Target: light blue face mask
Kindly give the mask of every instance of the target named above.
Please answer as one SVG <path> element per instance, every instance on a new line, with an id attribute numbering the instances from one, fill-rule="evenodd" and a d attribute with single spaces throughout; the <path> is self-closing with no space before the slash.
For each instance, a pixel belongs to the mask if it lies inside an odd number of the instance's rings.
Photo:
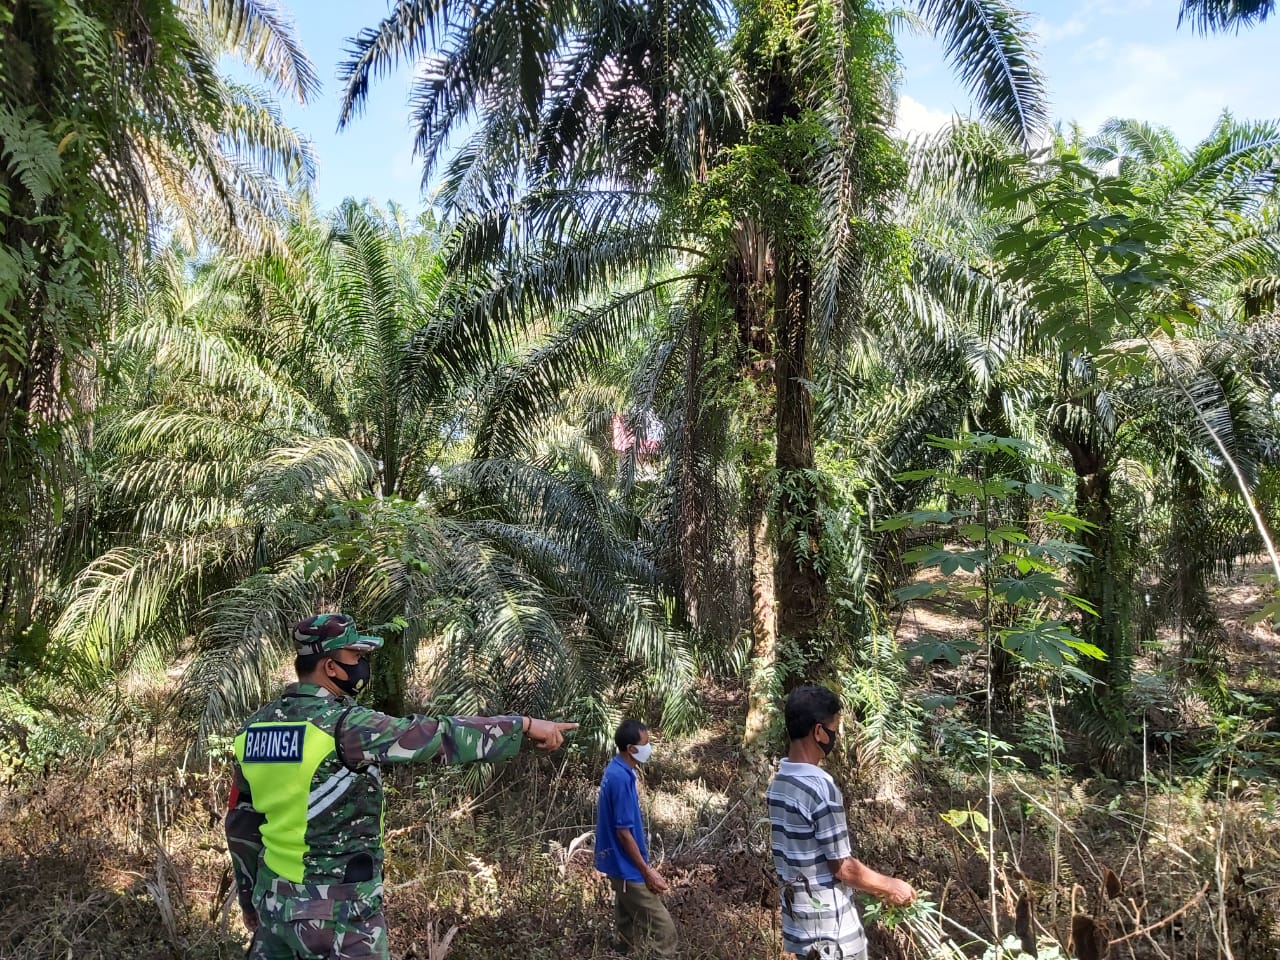
<path id="1" fill-rule="evenodd" d="M 652 750 L 652 743 L 647 743 L 642 745 L 635 745 L 631 756 L 639 763 L 643 764 L 647 762 L 650 757 Z"/>

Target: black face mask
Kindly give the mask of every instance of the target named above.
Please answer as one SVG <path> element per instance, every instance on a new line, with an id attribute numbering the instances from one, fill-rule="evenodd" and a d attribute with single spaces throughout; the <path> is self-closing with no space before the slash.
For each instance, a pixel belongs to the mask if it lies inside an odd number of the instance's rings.
<path id="1" fill-rule="evenodd" d="M 837 731 L 826 727 L 825 724 L 818 724 L 826 733 L 828 737 L 827 742 L 818 744 L 823 753 L 824 757 L 829 755 L 835 745 L 837 735 Z"/>
<path id="2" fill-rule="evenodd" d="M 367 658 L 362 657 L 354 664 L 346 664 L 341 661 L 334 659 L 334 663 L 343 668 L 345 679 L 332 678 L 334 683 L 348 695 L 355 696 L 367 686 L 371 676 L 370 664 Z"/>

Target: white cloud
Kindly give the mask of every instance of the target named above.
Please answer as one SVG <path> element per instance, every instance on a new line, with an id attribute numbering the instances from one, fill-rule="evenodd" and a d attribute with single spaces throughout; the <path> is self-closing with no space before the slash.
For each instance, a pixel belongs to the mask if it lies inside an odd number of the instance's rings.
<path id="1" fill-rule="evenodd" d="M 1110 117 L 1130 117 L 1169 127 L 1184 144 L 1193 144 L 1208 134 L 1223 108 L 1243 119 L 1263 119 L 1280 114 L 1275 92 L 1280 86 L 1280 22 L 1264 24 L 1239 34 L 1218 34 L 1206 37 L 1177 26 L 1177 5 L 1168 0 L 1128 0 L 1120 5 L 1108 0 L 1029 0 L 1024 6 L 1039 13 L 1041 64 L 1047 76 L 1053 120 L 1076 121 L 1089 134 Z M 957 80 L 943 69 L 941 49 L 904 40 L 904 89 L 896 128 L 906 134 L 937 129 L 946 119 L 933 107 L 942 106 L 965 115 L 974 111 L 971 97 Z"/>
<path id="2" fill-rule="evenodd" d="M 918 136 L 932 134 L 949 125 L 953 119 L 952 114 L 926 106 L 906 94 L 899 96 L 897 112 L 893 129 L 898 135 L 909 139 Z"/>
<path id="3" fill-rule="evenodd" d="M 1132 117 L 1172 128 L 1184 143 L 1193 143 L 1209 133 L 1211 126 L 1224 108 L 1231 107 L 1241 116 L 1265 116 L 1275 110 L 1268 97 L 1258 97 L 1258 87 L 1245 79 L 1268 68 L 1237 66 L 1233 72 L 1227 62 L 1205 54 L 1211 52 L 1195 48 L 1189 39 L 1167 44 L 1127 44 L 1112 48 L 1105 71 L 1109 83 L 1088 85 L 1092 90 L 1065 88 L 1061 113 L 1080 122 L 1090 132 L 1108 117 Z"/>
<path id="4" fill-rule="evenodd" d="M 1095 34 L 1116 30 L 1116 20 L 1150 7 L 1154 0 L 1129 0 L 1124 4 L 1118 5 L 1110 0 L 1076 0 L 1066 5 L 1069 9 L 1069 15 L 1062 21 L 1051 20 L 1047 13 L 1042 13 L 1033 23 L 1032 28 L 1044 48 L 1086 33 Z M 1056 5 L 1046 4 L 1053 12 L 1067 14 L 1067 10 L 1057 10 Z M 1026 5 L 1033 8 L 1042 4 L 1032 2 Z"/>
<path id="5" fill-rule="evenodd" d="M 1048 46 L 1064 39 L 1080 35 L 1087 30 L 1092 19 L 1086 15 L 1075 15 L 1060 24 L 1042 18 L 1035 23 L 1033 27 L 1034 32 L 1044 46 Z"/>
<path id="6" fill-rule="evenodd" d="M 1070 54 L 1070 63 L 1077 64 L 1082 62 L 1108 64 L 1116 55 L 1116 45 L 1110 37 L 1099 37 L 1075 49 Z"/>

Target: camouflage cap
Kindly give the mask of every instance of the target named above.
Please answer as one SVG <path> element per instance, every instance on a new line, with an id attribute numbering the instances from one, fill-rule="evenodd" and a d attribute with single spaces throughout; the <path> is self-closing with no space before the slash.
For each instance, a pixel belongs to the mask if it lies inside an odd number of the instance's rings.
<path id="1" fill-rule="evenodd" d="M 298 655 L 309 655 L 349 648 L 364 652 L 375 650 L 383 646 L 383 639 L 379 637 L 357 634 L 353 618 L 342 614 L 318 614 L 301 621 L 294 626 L 293 638 Z"/>

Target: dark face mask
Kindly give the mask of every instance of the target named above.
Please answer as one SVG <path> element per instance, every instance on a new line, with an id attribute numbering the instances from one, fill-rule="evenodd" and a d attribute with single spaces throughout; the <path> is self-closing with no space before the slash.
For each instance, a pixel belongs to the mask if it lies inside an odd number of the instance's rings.
<path id="1" fill-rule="evenodd" d="M 826 727 L 824 723 L 818 725 L 826 732 L 828 739 L 825 743 L 821 742 L 818 744 L 823 753 L 824 757 L 829 755 L 835 745 L 837 735 L 837 731 Z"/>
<path id="2" fill-rule="evenodd" d="M 344 670 L 345 679 L 332 678 L 334 683 L 348 695 L 355 696 L 367 686 L 371 676 L 370 664 L 367 658 L 362 657 L 354 664 L 347 664 L 335 659 L 332 661 Z"/>

